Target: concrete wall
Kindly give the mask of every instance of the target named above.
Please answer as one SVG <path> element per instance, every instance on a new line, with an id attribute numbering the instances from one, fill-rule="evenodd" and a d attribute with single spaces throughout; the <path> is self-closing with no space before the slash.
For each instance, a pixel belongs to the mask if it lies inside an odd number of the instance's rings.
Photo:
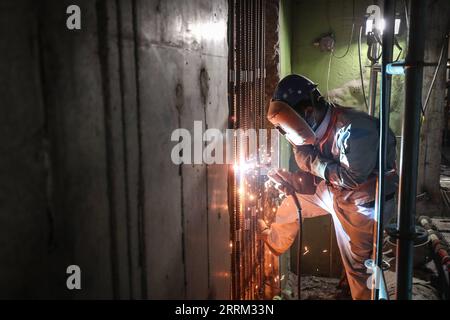
<path id="1" fill-rule="evenodd" d="M 48 169 L 46 153 L 47 143 L 45 136 L 46 121 L 41 89 L 39 85 L 40 79 L 37 34 L 37 21 L 30 1 L 0 1 L 0 89 L 0 104 L 1 108 L 0 125 L 0 278 L 0 298 L 34 298 L 39 296 L 39 291 L 46 292 L 44 277 L 48 279 L 49 254 L 52 238 L 51 227 L 52 219 L 46 194 Z"/>
<path id="2" fill-rule="evenodd" d="M 229 298 L 229 227 L 227 201 L 227 169 L 223 166 L 176 166 L 169 159 L 173 144 L 169 138 L 173 130 L 180 127 L 192 129 L 194 119 L 203 121 L 205 127 L 226 129 L 228 115 L 227 96 L 227 43 L 226 38 L 227 0 L 163 1 L 140 0 L 118 1 L 97 0 L 57 1 L 6 0 L 0 3 L 0 75 L 2 101 L 0 171 L 0 297 L 11 298 L 35 297 L 40 298 L 223 298 Z M 66 30 L 66 7 L 71 4 L 80 5 L 82 13 L 82 31 Z M 66 266 L 78 264 L 82 271 L 82 291 L 66 290 Z"/>

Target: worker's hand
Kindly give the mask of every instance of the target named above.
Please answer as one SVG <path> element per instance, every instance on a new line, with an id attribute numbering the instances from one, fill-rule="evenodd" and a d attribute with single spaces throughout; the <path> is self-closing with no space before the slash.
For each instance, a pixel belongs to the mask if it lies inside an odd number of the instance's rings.
<path id="1" fill-rule="evenodd" d="M 319 150 L 311 145 L 303 145 L 295 148 L 295 157 L 298 167 L 303 171 L 311 174 L 321 179 L 328 181 L 328 165 L 333 162 L 333 160 L 327 159 L 322 156 L 319 152 Z"/>
<path id="2" fill-rule="evenodd" d="M 298 171 L 294 173 L 287 171 L 283 169 L 277 169 L 268 173 L 269 178 L 270 176 L 272 180 L 281 179 L 287 183 L 292 189 L 287 188 L 281 184 L 275 184 L 276 189 L 280 192 L 286 194 L 291 194 L 293 190 L 297 193 L 310 195 L 315 193 L 316 186 L 314 176 L 306 172 Z"/>
<path id="3" fill-rule="evenodd" d="M 258 231 L 257 235 L 258 239 L 266 241 L 270 234 L 270 228 L 267 224 L 263 219 L 258 219 Z"/>
<path id="4" fill-rule="evenodd" d="M 275 169 L 268 172 L 269 182 L 270 185 L 272 186 L 281 193 L 284 194 L 291 194 L 295 191 L 291 179 L 291 173 L 283 169 Z"/>

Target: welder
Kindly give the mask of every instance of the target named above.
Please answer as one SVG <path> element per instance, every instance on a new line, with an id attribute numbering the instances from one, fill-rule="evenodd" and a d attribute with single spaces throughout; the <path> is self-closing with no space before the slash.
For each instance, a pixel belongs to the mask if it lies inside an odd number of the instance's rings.
<path id="1" fill-rule="evenodd" d="M 277 174 L 283 177 L 294 188 L 302 206 L 303 218 L 310 218 L 331 213 L 338 245 L 341 255 L 352 297 L 356 300 L 369 300 L 372 294 L 366 281 L 370 275 L 363 263 L 372 256 L 375 212 L 376 186 L 378 172 L 379 120 L 353 108 L 343 107 L 327 101 L 320 93 L 315 83 L 302 75 L 289 75 L 280 81 L 274 93 L 267 117 L 293 145 L 293 153 L 298 169 L 293 172 L 278 170 Z M 275 222 L 268 226 L 261 220 L 261 231 L 266 242 L 276 253 L 281 254 L 290 248 L 295 238 L 298 228 L 294 203 L 292 196 L 288 196 L 277 210 Z M 398 184 L 398 176 L 396 172 L 396 140 L 393 132 L 389 130 L 386 179 L 384 225 L 392 218 L 395 208 L 394 198 Z"/>

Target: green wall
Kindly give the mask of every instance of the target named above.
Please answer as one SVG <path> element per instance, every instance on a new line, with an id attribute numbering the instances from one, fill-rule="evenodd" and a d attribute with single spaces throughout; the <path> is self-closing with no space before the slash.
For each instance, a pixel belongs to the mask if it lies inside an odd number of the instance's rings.
<path id="1" fill-rule="evenodd" d="M 280 10 L 279 14 L 280 24 L 279 34 L 280 42 L 280 71 L 281 77 L 283 77 L 290 74 L 292 70 L 291 59 L 292 32 L 291 27 L 292 22 L 291 20 L 292 0 L 283 0 L 280 4 Z"/>
<path id="2" fill-rule="evenodd" d="M 303 74 L 319 84 L 319 88 L 324 96 L 329 96 L 330 100 L 342 105 L 354 107 L 366 111 L 360 82 L 358 55 L 358 41 L 360 25 L 364 23 L 364 16 L 368 5 L 375 1 L 349 0 L 324 0 L 306 1 L 296 0 L 288 1 L 282 0 L 282 8 L 284 3 L 289 3 L 289 9 L 290 17 L 286 20 L 290 21 L 289 29 L 290 37 L 284 36 L 280 38 L 281 48 L 289 45 L 291 49 L 290 57 L 286 55 L 281 55 L 281 64 L 283 72 L 283 65 L 291 65 L 291 73 Z M 398 136 L 401 131 L 401 112 L 403 104 L 403 80 L 399 75 L 393 78 L 391 111 L 391 126 Z M 335 35 L 336 47 L 333 57 L 329 52 L 322 52 L 313 44 L 318 37 L 330 32 Z M 369 73 L 368 66 L 366 38 L 363 30 L 361 51 L 365 82 L 366 96 L 368 95 Z M 339 59 L 346 52 L 349 42 L 352 28 L 353 14 L 353 3 L 355 4 L 354 11 L 354 19 L 355 25 L 352 40 L 348 54 L 344 57 Z M 400 45 L 405 48 L 403 24 L 399 38 Z M 398 1 L 398 12 L 404 12 L 403 1 Z M 330 75 L 327 89 L 328 67 L 330 66 Z M 289 31 L 280 30 L 280 36 Z M 396 57 L 399 52 L 396 48 L 393 56 Z M 283 58 L 291 60 L 283 62 Z"/>

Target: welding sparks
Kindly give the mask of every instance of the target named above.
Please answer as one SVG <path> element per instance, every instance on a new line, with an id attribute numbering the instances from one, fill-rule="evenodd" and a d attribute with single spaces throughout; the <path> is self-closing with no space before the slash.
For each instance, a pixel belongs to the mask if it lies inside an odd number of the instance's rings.
<path id="1" fill-rule="evenodd" d="M 249 171 L 256 170 L 258 167 L 259 166 L 252 162 L 244 162 L 240 163 L 236 163 L 233 165 L 233 169 L 235 172 L 236 173 L 247 174 Z"/>
<path id="2" fill-rule="evenodd" d="M 305 252 L 302 254 L 305 255 L 309 253 L 309 250 L 307 246 L 305 246 Z"/>

